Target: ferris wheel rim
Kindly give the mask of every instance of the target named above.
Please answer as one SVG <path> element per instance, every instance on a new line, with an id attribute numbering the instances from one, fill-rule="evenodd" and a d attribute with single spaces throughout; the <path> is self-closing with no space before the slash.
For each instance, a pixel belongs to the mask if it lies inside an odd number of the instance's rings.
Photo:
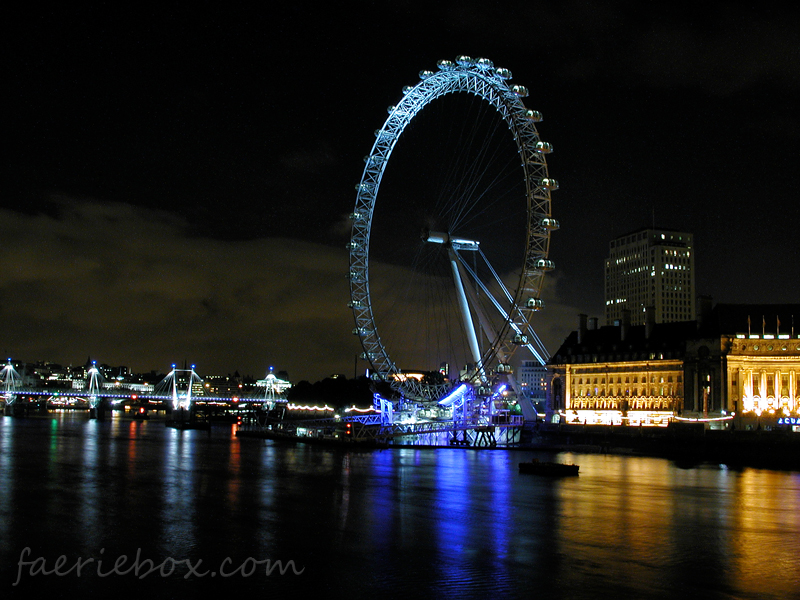
<path id="1" fill-rule="evenodd" d="M 522 86 L 508 84 L 512 74 L 506 69 L 495 68 L 491 61 L 460 56 L 453 62 L 445 60 L 438 62 L 438 71 L 421 71 L 418 84 L 403 89 L 403 97 L 397 105 L 389 107 L 389 114 L 381 129 L 375 131 L 376 139 L 367 158 L 360 182 L 356 186 L 357 191 L 349 249 L 349 273 L 351 302 L 355 323 L 353 333 L 359 336 L 364 352 L 362 356 L 372 365 L 374 378 L 386 380 L 402 374 L 380 337 L 372 308 L 369 281 L 369 253 L 372 222 L 382 178 L 392 152 L 405 128 L 420 111 L 434 100 L 446 95 L 463 92 L 473 94 L 496 109 L 510 129 L 518 150 L 524 175 L 527 210 L 527 231 L 524 263 L 509 313 L 498 336 L 481 359 L 481 364 L 488 364 L 497 355 L 512 329 L 521 335 L 531 329 L 528 309 L 537 310 L 543 306 L 540 297 L 544 273 L 554 267 L 548 257 L 551 232 L 558 224 L 551 216 L 551 191 L 557 189 L 557 183 L 549 177 L 545 156 L 553 148 L 540 140 L 535 123 L 542 119 L 539 113 L 527 109 L 522 101 L 528 90 Z"/>

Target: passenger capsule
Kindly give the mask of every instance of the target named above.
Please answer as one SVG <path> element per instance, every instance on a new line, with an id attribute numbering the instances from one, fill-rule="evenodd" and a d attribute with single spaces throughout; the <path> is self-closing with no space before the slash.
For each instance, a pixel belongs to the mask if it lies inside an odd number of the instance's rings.
<path id="1" fill-rule="evenodd" d="M 535 264 L 537 269 L 544 271 L 551 271 L 556 267 L 553 261 L 546 259 L 538 259 Z"/>
<path id="2" fill-rule="evenodd" d="M 517 333 L 519 334 L 514 335 L 513 342 L 514 344 L 523 345 L 528 343 L 528 340 L 526 335 Z"/>
<path id="3" fill-rule="evenodd" d="M 476 65 L 479 69 L 484 70 L 489 70 L 493 68 L 493 64 L 492 61 L 486 58 L 478 58 L 476 61 Z"/>
<path id="4" fill-rule="evenodd" d="M 549 178 L 544 178 L 540 180 L 540 185 L 544 188 L 553 191 L 559 189 L 559 185 L 557 180 Z"/>
<path id="5" fill-rule="evenodd" d="M 419 76 L 421 80 L 425 80 L 433 76 L 434 74 L 435 73 L 429 70 L 423 70 L 419 72 Z"/>
<path id="6" fill-rule="evenodd" d="M 511 71 L 505 68 L 496 68 L 495 72 L 500 79 L 508 80 L 512 78 L 512 74 Z"/>
<path id="7" fill-rule="evenodd" d="M 437 62 L 437 66 L 440 70 L 447 71 L 455 69 L 456 65 L 450 60 L 443 59 Z"/>
<path id="8" fill-rule="evenodd" d="M 463 55 L 459 55 L 456 59 L 457 64 L 463 67 L 469 67 L 474 65 L 475 61 L 471 57 Z"/>
<path id="9" fill-rule="evenodd" d="M 537 311 L 544 309 L 544 300 L 537 298 L 528 298 L 525 304 L 526 308 Z"/>
<path id="10" fill-rule="evenodd" d="M 553 152 L 553 145 L 547 142 L 538 141 L 535 146 L 535 151 L 539 153 L 545 154 L 549 154 Z"/>
<path id="11" fill-rule="evenodd" d="M 350 220 L 357 221 L 363 220 L 364 219 L 364 215 L 362 213 L 358 212 L 354 212 L 349 215 Z"/>
<path id="12" fill-rule="evenodd" d="M 549 217 L 541 219 L 541 226 L 545 229 L 553 231 L 559 229 L 560 226 L 558 220 Z"/>
<path id="13" fill-rule="evenodd" d="M 538 111 L 531 110 L 527 110 L 525 114 L 526 118 L 536 123 L 541 122 L 543 118 L 542 114 Z"/>
<path id="14" fill-rule="evenodd" d="M 409 93 L 410 91 L 414 89 L 414 86 L 404 86 L 402 89 L 402 93 L 405 95 Z"/>
<path id="15" fill-rule="evenodd" d="M 391 105 L 387 107 L 387 111 L 390 115 L 393 111 L 394 113 L 395 107 L 396 109 L 395 105 Z"/>
<path id="16" fill-rule="evenodd" d="M 521 97 L 528 97 L 528 91 L 527 87 L 520 85 L 513 85 L 510 89 L 516 96 Z"/>
<path id="17" fill-rule="evenodd" d="M 371 191 L 374 189 L 374 185 L 375 184 L 362 182 L 363 183 L 356 184 L 355 189 L 360 192 L 363 191 Z"/>

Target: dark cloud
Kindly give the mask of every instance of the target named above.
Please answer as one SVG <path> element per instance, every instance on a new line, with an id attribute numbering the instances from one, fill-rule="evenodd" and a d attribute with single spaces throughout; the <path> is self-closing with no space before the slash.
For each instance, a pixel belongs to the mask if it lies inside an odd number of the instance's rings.
<path id="1" fill-rule="evenodd" d="M 3 345 L 14 357 L 26 360 L 46 359 L 68 363 L 82 362 L 88 355 L 101 362 L 126 365 L 139 370 L 162 369 L 185 359 L 195 363 L 203 373 L 229 372 L 235 370 L 261 376 L 272 363 L 296 377 L 319 378 L 342 369 L 341 356 L 354 356 L 358 342 L 349 334 L 352 318 L 347 305 L 346 252 L 307 242 L 278 238 L 244 241 L 218 241 L 192 236 L 186 223 L 164 213 L 124 204 L 60 199 L 61 212 L 57 216 L 25 215 L 4 209 L 0 215 L 0 234 L 10 247 L 0 270 L 0 310 L 4 323 Z M 323 349 L 314 342 L 318 336 L 326 341 Z"/>
<path id="2" fill-rule="evenodd" d="M 337 166 L 339 162 L 333 154 L 332 148 L 325 142 L 322 146 L 311 149 L 297 149 L 284 156 L 281 160 L 281 164 L 287 168 L 303 173 L 312 172 L 312 173 L 319 172 L 321 167 Z"/>

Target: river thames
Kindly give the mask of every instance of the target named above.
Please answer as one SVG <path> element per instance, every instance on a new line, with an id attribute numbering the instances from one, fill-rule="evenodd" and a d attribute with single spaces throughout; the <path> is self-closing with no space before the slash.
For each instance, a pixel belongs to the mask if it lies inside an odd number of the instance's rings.
<path id="1" fill-rule="evenodd" d="M 630 598 L 781 599 L 800 597 L 800 473 L 707 465 L 686 469 L 664 459 L 598 454 L 550 454 L 531 450 L 397 449 L 353 451 L 235 437 L 235 425 L 216 425 L 209 431 L 176 431 L 157 419 L 138 422 L 116 413 L 99 422 L 79 411 L 24 418 L 0 417 L 0 556 L 2 597 L 73 597 L 174 598 L 201 594 L 268 598 L 320 596 L 427 598 L 521 598 L 578 599 Z M 580 464 L 579 477 L 554 479 L 517 473 L 520 460 L 554 458 Z"/>

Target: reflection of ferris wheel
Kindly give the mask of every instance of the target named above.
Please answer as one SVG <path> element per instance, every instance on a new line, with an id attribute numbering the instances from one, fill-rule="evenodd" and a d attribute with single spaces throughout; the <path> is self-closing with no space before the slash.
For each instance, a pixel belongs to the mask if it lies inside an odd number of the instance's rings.
<path id="1" fill-rule="evenodd" d="M 486 386 L 500 377 L 514 384 L 510 359 L 518 349 L 525 348 L 542 364 L 548 356 L 531 323 L 536 312 L 544 306 L 540 296 L 544 273 L 554 267 L 548 257 L 550 234 L 559 224 L 551 215 L 551 193 L 559 184 L 548 176 L 545 157 L 553 148 L 540 140 L 535 125 L 542 115 L 523 106 L 527 88 L 508 84 L 512 73 L 486 60 L 459 56 L 456 61 L 439 61 L 437 72 L 421 71 L 419 84 L 404 88 L 404 97 L 392 108 L 369 154 L 357 192 L 350 245 L 350 289 L 356 329 L 375 378 L 396 382 L 407 397 L 434 400 L 445 391 L 434 376 L 423 383 L 405 376 L 412 371 L 436 371 L 444 364 L 451 382 L 458 379 Z M 405 142 L 395 148 L 401 133 Z"/>

